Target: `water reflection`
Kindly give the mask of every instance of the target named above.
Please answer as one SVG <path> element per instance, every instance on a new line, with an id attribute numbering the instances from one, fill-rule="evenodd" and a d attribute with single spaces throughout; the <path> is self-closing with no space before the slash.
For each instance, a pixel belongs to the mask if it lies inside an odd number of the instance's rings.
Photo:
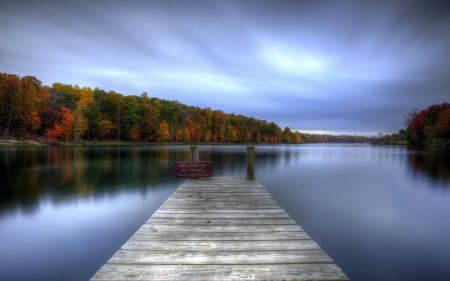
<path id="1" fill-rule="evenodd" d="M 119 147 L 81 148 L 53 147 L 36 149 L 16 148 L 1 151 L 0 172 L 1 185 L 0 194 L 0 212 L 18 207 L 31 213 L 39 204 L 39 200 L 42 196 L 49 197 L 54 203 L 75 197 L 85 197 L 113 194 L 123 189 L 138 189 L 145 190 L 148 186 L 171 181 L 171 166 L 174 161 L 187 160 L 189 156 L 189 149 L 185 146 L 160 146 L 156 147 Z M 366 156 L 378 161 L 402 165 L 406 158 L 408 168 L 416 177 L 423 178 L 439 183 L 450 183 L 450 153 L 415 152 L 411 153 L 397 147 L 374 147 Z M 257 149 L 257 166 L 260 172 L 266 173 L 278 167 L 288 167 L 302 159 L 309 162 L 338 159 L 350 159 L 363 156 L 355 145 L 352 149 L 336 151 L 329 146 L 307 146 L 300 149 L 295 146 L 262 146 Z M 200 150 L 200 159 L 214 162 L 214 172 L 216 176 L 245 176 L 245 148 L 240 146 L 203 146 Z"/>
<path id="2" fill-rule="evenodd" d="M 18 208 L 24 212 L 31 213 L 37 209 L 43 197 L 55 203 L 82 198 L 98 197 L 107 194 L 112 195 L 125 190 L 140 190 L 144 192 L 151 186 L 178 181 L 172 177 L 171 165 L 175 161 L 189 160 L 189 148 L 185 146 L 154 146 L 152 147 L 83 147 L 79 148 L 65 147 L 31 148 L 19 148 L 7 149 L 0 151 L 0 178 L 2 182 L 0 193 L 0 215 Z M 245 147 L 239 146 L 201 146 L 200 151 L 200 160 L 214 162 L 214 176 L 234 176 L 241 177 L 245 176 L 245 168 L 246 162 Z M 291 154 L 288 150 L 283 154 L 277 153 L 277 147 L 266 147 L 257 152 L 257 161 L 261 166 L 274 167 L 279 164 L 279 160 L 283 158 L 287 166 L 290 161 Z"/>
<path id="3" fill-rule="evenodd" d="M 417 177 L 425 178 L 433 182 L 440 183 L 450 183 L 450 152 L 432 152 L 418 151 L 408 154 L 408 161 L 409 167 L 413 174 Z"/>
<path id="4" fill-rule="evenodd" d="M 449 276 L 450 245 L 447 238 L 450 234 L 450 224 L 448 219 L 450 192 L 450 154 L 413 152 L 400 147 L 357 145 L 292 145 L 288 146 L 257 146 L 256 151 L 256 177 L 290 214 L 336 261 L 353 280 L 419 280 L 423 279 L 444 280 Z M 0 150 L 0 250 L 0 280 L 62 280 L 87 280 L 112 254 L 159 206 L 182 181 L 171 177 L 171 166 L 174 161 L 189 160 L 189 146 L 147 146 L 143 147 L 93 147 L 73 148 L 57 147 L 25 149 L 17 148 Z M 245 146 L 200 146 L 200 159 L 213 161 L 215 176 L 245 176 Z M 444 187 L 442 192 L 434 192 L 437 186 Z M 427 257 L 428 265 L 417 257 Z M 45 251 L 48 255 L 43 260 L 41 253 Z M 413 274 L 411 270 L 416 268 L 421 271 Z M 28 270 L 22 270 L 25 263 Z"/>
<path id="5" fill-rule="evenodd" d="M 299 146 L 273 148 L 269 147 L 257 147 L 257 154 L 265 154 L 257 163 L 257 178 L 301 226 L 329 253 L 352 280 L 447 280 L 450 275 L 448 264 L 450 257 L 450 244 L 447 238 L 450 234 L 450 222 L 447 217 L 450 212 L 450 187 L 447 175 L 450 163 L 450 158 L 443 155 L 416 155 L 401 147 L 395 147 L 360 145 L 353 146 L 333 145 L 305 145 Z M 438 187 L 445 192 L 434 192 Z"/>
<path id="6" fill-rule="evenodd" d="M 0 211 L 19 207 L 25 211 L 33 211 L 39 204 L 40 198 L 47 197 L 55 203 L 77 197 L 83 197 L 98 196 L 104 194 L 114 194 L 124 189 L 140 189 L 144 191 L 150 185 L 155 185 L 171 181 L 171 163 L 176 160 L 183 160 L 188 158 L 187 150 L 183 148 L 175 149 L 168 147 L 128 148 L 124 147 L 110 148 L 81 148 L 53 147 L 38 149 L 9 149 L 1 152 L 0 175 L 2 182 L 0 198 Z"/>

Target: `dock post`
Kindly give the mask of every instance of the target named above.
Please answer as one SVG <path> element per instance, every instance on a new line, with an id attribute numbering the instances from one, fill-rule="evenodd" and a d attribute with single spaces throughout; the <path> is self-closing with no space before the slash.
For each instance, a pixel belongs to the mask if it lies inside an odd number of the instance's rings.
<path id="1" fill-rule="evenodd" d="M 198 146 L 191 146 L 190 149 L 190 161 L 196 162 L 199 161 L 199 155 Z"/>
<path id="2" fill-rule="evenodd" d="M 246 157 L 247 175 L 247 179 L 255 179 L 255 148 L 254 146 L 251 146 L 247 147 Z"/>

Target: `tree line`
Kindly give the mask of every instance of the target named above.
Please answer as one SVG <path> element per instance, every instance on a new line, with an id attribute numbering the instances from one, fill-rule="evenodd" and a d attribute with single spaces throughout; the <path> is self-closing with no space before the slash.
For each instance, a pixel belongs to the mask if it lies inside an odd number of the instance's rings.
<path id="1" fill-rule="evenodd" d="M 0 73 L 0 125 L 4 137 L 29 138 L 45 138 L 49 143 L 112 140 L 158 143 L 166 142 L 201 143 L 301 143 L 301 133 L 291 131 L 289 127 L 282 129 L 274 123 L 245 116 L 225 113 L 220 110 L 185 105 L 177 101 L 170 101 L 149 96 L 145 91 L 140 96 L 126 95 L 113 91 L 107 91 L 97 88 L 81 87 L 69 84 L 55 83 L 50 86 L 44 85 L 34 76 L 19 76 L 14 74 Z"/>
<path id="2" fill-rule="evenodd" d="M 427 108 L 420 111 L 413 109 L 407 116 L 405 122 L 407 127 L 406 132 L 408 143 L 411 147 L 418 148 L 427 148 L 450 149 L 450 104 L 446 103 L 441 104 L 432 105 Z"/>
<path id="3" fill-rule="evenodd" d="M 369 137 L 364 136 L 352 135 L 340 135 L 318 134 L 314 134 L 300 133 L 302 143 L 367 143 L 370 141 Z"/>

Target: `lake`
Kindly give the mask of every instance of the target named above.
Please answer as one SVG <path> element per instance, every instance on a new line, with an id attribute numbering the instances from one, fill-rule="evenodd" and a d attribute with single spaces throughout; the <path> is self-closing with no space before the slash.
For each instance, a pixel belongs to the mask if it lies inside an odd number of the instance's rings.
<path id="1" fill-rule="evenodd" d="M 334 260 L 352 280 L 450 280 L 450 154 L 410 151 L 402 147 L 359 145 L 316 145 L 256 146 L 256 176 L 277 201 Z M 75 280 L 88 280 L 109 258 L 151 215 L 184 180 L 172 178 L 171 166 L 174 161 L 187 160 L 189 156 L 189 146 L 147 146 L 143 147 L 98 147 L 0 148 L 0 280 Z M 200 160 L 213 160 L 215 176 L 245 177 L 245 146 L 200 146 Z"/>

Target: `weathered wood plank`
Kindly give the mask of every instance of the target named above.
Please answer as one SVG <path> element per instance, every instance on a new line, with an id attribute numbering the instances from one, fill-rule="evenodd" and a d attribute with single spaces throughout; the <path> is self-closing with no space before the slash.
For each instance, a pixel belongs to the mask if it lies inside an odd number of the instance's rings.
<path id="1" fill-rule="evenodd" d="M 273 199 L 263 186 L 253 180 L 226 178 L 214 178 L 210 179 L 186 180 L 111 258 L 92 278 L 91 281 L 112 280 L 293 280 L 348 280 L 346 276 L 332 260 Z"/>
<path id="2" fill-rule="evenodd" d="M 151 231 L 140 230 L 131 237 L 129 241 L 149 240 L 165 241 L 168 240 L 206 241 L 223 240 L 232 241 L 236 240 L 241 241 L 266 241 L 275 240 L 279 241 L 284 240 L 296 240 L 311 239 L 307 233 L 302 231 L 278 232 L 191 232 L 169 231 L 159 231 L 155 232 Z"/>
<path id="3" fill-rule="evenodd" d="M 263 191 L 263 189 L 258 187 L 257 188 L 249 187 L 250 188 L 244 187 L 213 187 L 203 186 L 201 187 L 188 187 L 185 189 L 181 190 L 177 190 L 173 193 L 181 195 L 186 194 L 206 195 L 214 193 L 217 194 L 224 194 L 224 195 L 232 193 L 242 194 L 243 193 L 251 195 L 259 195 L 257 194 Z"/>
<path id="4" fill-rule="evenodd" d="M 305 263 L 332 263 L 333 261 L 323 250 L 317 249 L 312 250 L 297 250 L 275 251 L 177 251 L 155 251 L 150 254 L 146 251 L 138 250 L 134 251 L 128 250 L 119 250 L 108 263 L 112 264 L 159 264 L 163 265 L 176 264 L 194 264 L 198 265 L 203 264 L 278 264 Z"/>
<path id="5" fill-rule="evenodd" d="M 265 208 L 251 209 L 230 209 L 226 210 L 214 209 L 204 209 L 200 211 L 193 209 L 174 209 L 164 208 L 163 209 L 164 205 L 154 213 L 157 214 L 282 214 L 287 214 L 285 211 L 279 208 L 271 208 L 263 209 Z"/>
<path id="6" fill-rule="evenodd" d="M 276 204 L 247 204 L 231 203 L 227 204 L 223 203 L 210 203 L 206 204 L 165 204 L 159 209 L 164 210 L 182 209 L 187 211 L 192 210 L 199 210 L 203 211 L 212 210 L 242 210 L 246 211 L 262 209 L 278 209 L 281 207 Z"/>
<path id="7" fill-rule="evenodd" d="M 145 241 L 129 240 L 120 248 L 125 250 L 168 251 L 204 251 L 208 250 L 223 251 L 274 251 L 297 250 L 302 250 L 321 249 L 314 240 L 298 240 L 276 241 L 163 241 L 165 242 L 151 240 Z"/>
<path id="8" fill-rule="evenodd" d="M 250 226 L 246 225 L 237 225 L 227 226 L 229 225 L 222 226 L 218 225 L 208 226 L 202 226 L 182 225 L 154 225 L 147 223 L 139 229 L 153 232 L 162 231 L 168 231 L 191 232 L 254 232 L 262 232 L 266 231 L 271 232 L 276 232 L 303 231 L 298 225 L 254 225 Z"/>
<path id="9" fill-rule="evenodd" d="M 223 197 L 209 196 L 194 198 L 196 197 L 172 197 L 166 200 L 166 204 L 181 204 L 179 205 L 187 204 L 213 204 L 217 202 L 224 204 L 229 204 L 227 203 L 236 204 L 241 204 L 264 205 L 279 205 L 272 198 L 268 197 L 263 197 L 259 196 L 255 197 L 253 196 L 249 197 L 245 197 L 241 195 L 239 196 L 229 196 Z"/>
<path id="10" fill-rule="evenodd" d="M 278 264 L 272 265 L 269 264 L 259 265 L 159 265 L 138 265 L 106 264 L 91 280 L 96 281 L 117 280 L 196 280 L 200 281 L 253 280 L 335 280 L 348 280 L 341 270 L 334 264 L 288 264 L 282 265 Z"/>
<path id="11" fill-rule="evenodd" d="M 290 218 L 288 214 L 284 212 L 274 213 L 218 213 L 214 214 L 208 213 L 165 213 L 158 212 L 151 217 L 154 219 L 217 219 L 215 220 L 222 219 L 286 219 Z"/>
<path id="12" fill-rule="evenodd" d="M 248 219 L 246 218 L 221 218 L 211 217 L 206 219 L 193 217 L 189 218 L 155 218 L 153 217 L 148 223 L 152 225 L 192 225 L 196 226 L 209 225 L 217 225 L 221 226 L 234 225 L 267 225 L 265 224 L 274 225 L 296 225 L 295 221 L 289 218 L 252 218 Z"/>

